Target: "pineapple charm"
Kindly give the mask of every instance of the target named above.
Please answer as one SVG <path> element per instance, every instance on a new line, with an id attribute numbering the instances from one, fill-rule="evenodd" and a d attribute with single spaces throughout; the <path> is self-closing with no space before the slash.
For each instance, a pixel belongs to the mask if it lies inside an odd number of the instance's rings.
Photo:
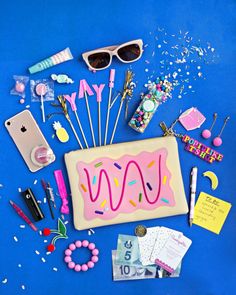
<path id="1" fill-rule="evenodd" d="M 66 130 L 62 127 L 60 122 L 59 121 L 55 121 L 53 124 L 53 128 L 56 130 L 56 134 L 59 140 L 63 143 L 67 142 L 69 140 L 69 136 Z"/>

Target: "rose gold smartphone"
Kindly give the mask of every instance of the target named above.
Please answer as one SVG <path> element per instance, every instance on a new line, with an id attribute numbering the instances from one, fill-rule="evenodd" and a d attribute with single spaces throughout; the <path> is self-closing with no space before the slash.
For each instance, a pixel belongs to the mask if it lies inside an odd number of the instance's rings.
<path id="1" fill-rule="evenodd" d="M 5 126 L 17 147 L 24 160 L 28 167 L 31 172 L 35 172 L 55 161 L 55 156 L 46 140 L 38 126 L 35 120 L 30 111 L 25 110 L 12 117 L 5 121 Z"/>

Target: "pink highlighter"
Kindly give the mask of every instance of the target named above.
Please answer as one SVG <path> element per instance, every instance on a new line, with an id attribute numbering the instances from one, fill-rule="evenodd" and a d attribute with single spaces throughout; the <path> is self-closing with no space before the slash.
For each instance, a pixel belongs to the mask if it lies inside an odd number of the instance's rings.
<path id="1" fill-rule="evenodd" d="M 55 169 L 54 174 L 56 181 L 59 193 L 60 196 L 62 200 L 62 204 L 61 209 L 60 208 L 61 213 L 65 214 L 69 214 L 69 210 L 67 196 L 68 196 L 65 184 L 64 178 L 62 172 L 62 170 L 56 170 Z"/>

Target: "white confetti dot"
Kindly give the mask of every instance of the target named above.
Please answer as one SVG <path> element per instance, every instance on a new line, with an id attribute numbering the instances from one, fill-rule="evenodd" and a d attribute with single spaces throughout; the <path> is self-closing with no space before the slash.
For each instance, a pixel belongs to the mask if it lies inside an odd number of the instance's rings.
<path id="1" fill-rule="evenodd" d="M 36 178 L 34 181 L 34 185 L 36 185 L 38 181 Z"/>
<path id="2" fill-rule="evenodd" d="M 66 221 L 64 223 L 65 225 L 69 223 L 70 222 Z"/>
<path id="3" fill-rule="evenodd" d="M 47 243 L 49 241 L 45 240 L 44 239 L 44 243 Z"/>
<path id="4" fill-rule="evenodd" d="M 15 235 L 14 238 L 15 242 L 18 242 L 18 239 Z"/>
<path id="5" fill-rule="evenodd" d="M 20 225 L 20 228 L 23 228 L 21 229 L 25 228 L 25 225 Z"/>
<path id="6" fill-rule="evenodd" d="M 22 285 L 21 287 L 24 291 L 25 289 L 25 285 Z"/>
<path id="7" fill-rule="evenodd" d="M 160 48 L 161 48 L 161 45 L 159 43 L 157 47 Z"/>
<path id="8" fill-rule="evenodd" d="M 22 192 L 22 189 L 20 188 L 18 188 L 18 192 Z"/>
<path id="9" fill-rule="evenodd" d="M 53 269 L 56 273 L 58 270 L 55 266 Z"/>
<path id="10" fill-rule="evenodd" d="M 30 109 L 30 105 L 26 105 L 27 110 L 29 107 Z"/>
<path id="11" fill-rule="evenodd" d="M 192 87 L 192 85 L 189 85 L 188 88 L 191 89 Z"/>
<path id="12" fill-rule="evenodd" d="M 41 259 L 44 264 L 46 261 L 44 257 L 41 258 Z"/>
<path id="13" fill-rule="evenodd" d="M 35 250 L 35 252 L 38 256 L 40 253 L 38 250 Z"/>
<path id="14" fill-rule="evenodd" d="M 46 255 L 49 255 L 53 252 L 48 251 L 47 253 L 46 251 Z"/>
<path id="15" fill-rule="evenodd" d="M 6 278 L 2 280 L 2 283 L 5 284 L 8 282 L 7 278 Z"/>
<path id="16" fill-rule="evenodd" d="M 181 69 L 179 67 L 178 72 L 181 72 Z"/>
<path id="17" fill-rule="evenodd" d="M 150 71 L 146 68 L 145 71 L 146 72 Z"/>
<path id="18" fill-rule="evenodd" d="M 18 264 L 18 267 L 21 268 L 23 266 L 20 264 Z"/>
<path id="19" fill-rule="evenodd" d="M 188 75 L 190 75 L 190 73 L 188 72 L 185 73 Z"/>
<path id="20" fill-rule="evenodd" d="M 44 198 L 43 201 L 45 204 L 47 202 L 46 198 Z"/>
<path id="21" fill-rule="evenodd" d="M 179 94 L 178 98 L 182 98 L 181 94 L 180 96 Z"/>

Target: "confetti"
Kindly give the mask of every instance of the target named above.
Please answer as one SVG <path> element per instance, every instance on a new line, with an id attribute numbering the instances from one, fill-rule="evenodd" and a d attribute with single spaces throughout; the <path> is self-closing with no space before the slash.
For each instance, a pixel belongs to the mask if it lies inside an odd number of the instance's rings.
<path id="1" fill-rule="evenodd" d="M 21 287 L 24 291 L 26 289 L 25 285 L 22 285 Z"/>
<path id="2" fill-rule="evenodd" d="M 146 183 L 146 184 L 150 191 L 152 191 L 152 188 L 149 182 Z"/>
<path id="3" fill-rule="evenodd" d="M 30 108 L 30 105 L 26 105 L 25 109 L 26 107 L 27 109 Z"/>
<path id="4" fill-rule="evenodd" d="M 114 163 L 114 166 L 121 170 L 122 168 L 118 163 Z"/>
<path id="5" fill-rule="evenodd" d="M 83 185 L 85 184 L 81 184 L 81 188 L 82 188 L 84 192 L 87 192 L 87 190 L 85 186 Z"/>
<path id="6" fill-rule="evenodd" d="M 162 201 L 166 203 L 170 203 L 169 202 L 167 199 L 163 198 L 161 198 Z"/>
<path id="7" fill-rule="evenodd" d="M 18 242 L 18 239 L 15 235 L 14 238 L 15 242 Z"/>
<path id="8" fill-rule="evenodd" d="M 41 260 L 44 264 L 46 261 L 44 257 L 42 257 Z"/>
<path id="9" fill-rule="evenodd" d="M 18 192 L 22 192 L 22 189 L 20 188 L 18 188 Z"/>
<path id="10" fill-rule="evenodd" d="M 100 207 L 103 208 L 107 202 L 106 198 L 101 204 Z"/>
<path id="11" fill-rule="evenodd" d="M 20 228 L 24 229 L 25 227 L 25 225 L 20 225 Z"/>
<path id="12" fill-rule="evenodd" d="M 43 200 L 44 205 L 46 202 L 47 204 L 47 199 L 45 197 Z"/>
<path id="13" fill-rule="evenodd" d="M 97 214 L 103 215 L 104 213 L 104 212 L 97 210 L 94 212 Z"/>
<path id="14" fill-rule="evenodd" d="M 6 278 L 2 280 L 2 283 L 5 284 L 8 282 L 8 279 Z"/>
<path id="15" fill-rule="evenodd" d="M 97 177 L 95 175 L 93 178 L 92 184 L 95 185 L 96 183 Z"/>
<path id="16" fill-rule="evenodd" d="M 65 221 L 64 223 L 65 225 L 69 223 L 69 221 Z"/>
<path id="17" fill-rule="evenodd" d="M 152 161 L 146 166 L 149 168 L 151 168 L 155 163 L 154 159 L 153 161 Z"/>
<path id="18" fill-rule="evenodd" d="M 100 167 L 103 163 L 101 162 L 98 163 L 93 166 L 96 168 Z"/>
<path id="19" fill-rule="evenodd" d="M 114 181 L 115 185 L 118 187 L 119 186 L 119 182 L 117 178 L 115 176 Z"/>
<path id="20" fill-rule="evenodd" d="M 167 176 L 165 175 L 163 178 L 163 185 L 165 185 L 167 180 Z"/>
<path id="21" fill-rule="evenodd" d="M 18 264 L 18 267 L 21 268 L 23 266 L 20 264 Z"/>
<path id="22" fill-rule="evenodd" d="M 137 181 L 135 180 L 128 182 L 128 185 L 131 186 L 137 183 Z"/>
<path id="23" fill-rule="evenodd" d="M 47 243 L 49 241 L 45 240 L 44 239 L 44 243 Z"/>
<path id="24" fill-rule="evenodd" d="M 35 253 L 38 255 L 40 255 L 40 252 L 37 250 L 35 250 Z"/>
<path id="25" fill-rule="evenodd" d="M 59 270 L 55 267 L 53 267 L 53 271 L 57 272 Z"/>
<path id="26" fill-rule="evenodd" d="M 130 204 L 134 206 L 135 207 L 136 207 L 136 203 L 132 200 L 129 200 Z"/>
<path id="27" fill-rule="evenodd" d="M 34 185 L 36 185 L 38 181 L 36 178 L 34 181 Z"/>
<path id="28" fill-rule="evenodd" d="M 142 193 L 140 193 L 139 196 L 139 202 L 143 201 L 142 200 Z"/>

